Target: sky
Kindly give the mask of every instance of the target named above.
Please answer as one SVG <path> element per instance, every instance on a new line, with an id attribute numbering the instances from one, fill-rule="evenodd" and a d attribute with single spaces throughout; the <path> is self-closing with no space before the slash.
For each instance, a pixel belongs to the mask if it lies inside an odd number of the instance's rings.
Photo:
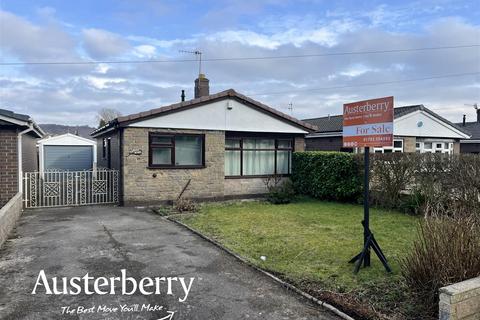
<path id="1" fill-rule="evenodd" d="M 250 57 L 290 56 L 442 47 L 471 46 L 451 49 L 317 56 L 277 59 L 204 61 L 202 70 L 210 80 L 210 92 L 214 93 L 231 88 L 279 110 L 301 119 L 340 114 L 344 103 L 384 96 L 395 96 L 395 106 L 423 104 L 453 122 L 460 122 L 464 113 L 469 121 L 475 121 L 475 109 L 467 104 L 480 103 L 480 1 L 417 1 L 229 0 L 156 1 L 150 0 L 42 1 L 0 0 L 0 63 L 166 60 L 170 62 L 74 65 L 70 64 L 44 65 L 0 65 L 0 108 L 28 114 L 38 123 L 98 126 L 97 112 L 103 108 L 113 108 L 126 115 L 178 102 L 182 88 L 186 91 L 187 99 L 193 98 L 194 79 L 198 76 L 198 63 L 170 61 L 195 59 L 193 54 L 179 52 L 200 50 L 204 59 Z M 403 81 L 431 77 L 435 79 L 417 81 Z"/>

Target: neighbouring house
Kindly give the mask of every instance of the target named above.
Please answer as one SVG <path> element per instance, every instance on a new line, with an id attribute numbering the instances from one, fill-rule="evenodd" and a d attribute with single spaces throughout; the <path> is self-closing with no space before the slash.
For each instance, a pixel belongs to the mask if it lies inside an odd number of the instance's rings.
<path id="1" fill-rule="evenodd" d="M 315 130 L 314 126 L 289 116 L 237 92 L 232 89 L 209 95 L 209 79 L 201 75 L 195 81 L 195 98 L 191 100 L 181 102 L 167 106 L 131 115 L 119 117 L 93 132 L 92 136 L 97 139 L 98 151 L 98 166 L 118 169 L 120 173 L 120 185 L 122 201 L 126 204 L 169 201 L 176 199 L 185 188 L 184 196 L 197 199 L 219 199 L 255 196 L 266 192 L 265 177 L 275 175 L 288 176 L 291 171 L 291 152 L 304 150 L 304 138 L 306 134 Z"/>
<path id="2" fill-rule="evenodd" d="M 463 122 L 456 125 L 460 127 L 469 133 L 472 136 L 468 139 L 460 140 L 460 153 L 467 153 L 480 154 L 480 110 L 477 106 L 477 121 L 473 122 L 466 122 L 466 117 L 464 114 Z"/>
<path id="3" fill-rule="evenodd" d="M 90 170 L 94 168 L 96 164 L 97 149 L 96 141 L 78 136 L 70 133 L 45 138 L 38 141 L 39 161 L 39 167 L 41 172 L 51 170 L 73 171 Z"/>
<path id="4" fill-rule="evenodd" d="M 38 160 L 36 148 L 36 141 L 44 136 L 43 130 L 27 115 L 15 113 L 4 109 L 0 109 L 0 208 L 18 193 L 22 193 L 22 174 L 26 171 L 33 171 L 38 170 Z"/>
<path id="5" fill-rule="evenodd" d="M 400 152 L 435 153 L 441 153 L 456 154 L 460 153 L 460 142 L 471 137 L 469 132 L 460 126 L 453 123 L 444 118 L 422 105 L 408 106 L 394 108 L 394 143 L 393 147 L 376 148 L 371 148 L 371 152 L 379 153 Z M 318 130 L 306 136 L 306 151 L 312 151 L 316 150 L 323 151 L 334 151 L 355 152 L 360 151 L 349 148 L 343 148 L 342 140 L 343 128 L 343 115 L 331 116 L 302 120 L 318 127 Z"/>

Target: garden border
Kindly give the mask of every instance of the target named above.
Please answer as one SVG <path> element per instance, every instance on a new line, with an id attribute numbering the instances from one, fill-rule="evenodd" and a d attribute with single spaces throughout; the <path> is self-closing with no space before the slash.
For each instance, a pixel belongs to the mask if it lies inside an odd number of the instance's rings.
<path id="1" fill-rule="evenodd" d="M 175 219 L 170 216 L 166 216 L 165 219 L 183 227 L 200 237 L 216 246 L 243 263 L 254 269 L 259 272 L 269 277 L 276 282 L 280 284 L 288 290 L 289 289 L 293 291 L 303 297 L 309 300 L 333 313 L 341 318 L 345 320 L 356 320 L 349 316 L 332 305 L 328 303 L 318 299 L 303 291 L 291 284 L 280 279 L 274 275 L 256 266 L 247 260 L 224 246 L 218 242 L 212 239 L 198 231 L 179 221 Z"/>

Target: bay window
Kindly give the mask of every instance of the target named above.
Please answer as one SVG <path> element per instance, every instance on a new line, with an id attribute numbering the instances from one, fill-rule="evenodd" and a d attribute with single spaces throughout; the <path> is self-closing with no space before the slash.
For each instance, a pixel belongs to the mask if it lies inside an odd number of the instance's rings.
<path id="1" fill-rule="evenodd" d="M 248 176 L 262 176 L 278 174 L 282 175 L 291 174 L 292 139 L 256 138 L 227 138 L 225 150 L 225 176 L 229 177 Z"/>
<path id="2" fill-rule="evenodd" d="M 150 133 L 149 138 L 149 166 L 154 167 L 167 168 L 171 167 L 186 168 L 200 168 L 204 166 L 204 136 L 197 134 L 174 134 Z"/>

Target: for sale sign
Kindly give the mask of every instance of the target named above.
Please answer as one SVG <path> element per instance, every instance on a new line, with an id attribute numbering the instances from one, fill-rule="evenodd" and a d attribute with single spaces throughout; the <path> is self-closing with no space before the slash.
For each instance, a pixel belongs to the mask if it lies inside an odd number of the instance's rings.
<path id="1" fill-rule="evenodd" d="M 343 147 L 380 147 L 393 145 L 393 128 L 394 108 L 393 97 L 384 97 L 375 99 L 356 102 L 352 103 L 344 104 L 343 121 Z"/>

